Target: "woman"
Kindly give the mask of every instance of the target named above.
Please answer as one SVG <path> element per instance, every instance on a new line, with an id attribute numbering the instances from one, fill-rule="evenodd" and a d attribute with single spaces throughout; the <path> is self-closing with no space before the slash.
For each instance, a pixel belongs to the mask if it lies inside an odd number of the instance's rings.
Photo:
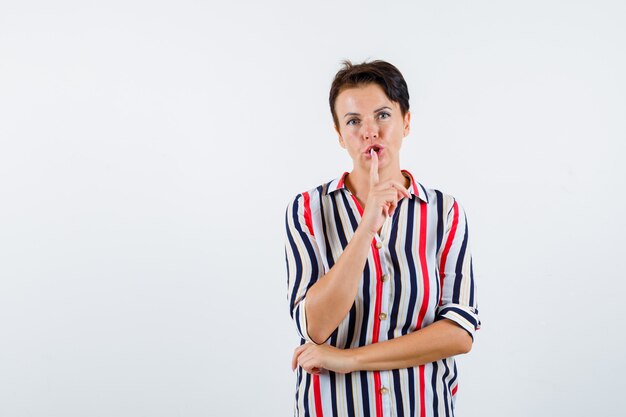
<path id="1" fill-rule="evenodd" d="M 332 83 L 329 102 L 340 146 L 346 149 L 353 161 L 353 169 L 326 183 L 295 196 L 286 209 L 286 258 L 290 312 L 302 341 L 293 354 L 292 368 L 297 370 L 295 414 L 299 416 L 453 416 L 458 384 L 454 355 L 470 352 L 475 331 L 480 328 L 466 218 L 463 208 L 453 196 L 425 187 L 414 179 L 410 171 L 400 168 L 400 148 L 410 129 L 409 95 L 406 82 L 396 67 L 382 60 L 354 65 L 346 60 Z"/>

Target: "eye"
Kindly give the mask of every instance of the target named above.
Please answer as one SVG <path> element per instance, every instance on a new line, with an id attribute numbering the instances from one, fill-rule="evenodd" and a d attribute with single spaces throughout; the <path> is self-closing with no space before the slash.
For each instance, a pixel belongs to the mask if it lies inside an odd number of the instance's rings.
<path id="1" fill-rule="evenodd" d="M 348 119 L 347 125 L 355 125 L 358 121 L 358 119 L 354 118 L 349 120 Z"/>
<path id="2" fill-rule="evenodd" d="M 381 119 L 386 119 L 390 117 L 390 114 L 386 112 L 382 112 L 378 114 Z"/>

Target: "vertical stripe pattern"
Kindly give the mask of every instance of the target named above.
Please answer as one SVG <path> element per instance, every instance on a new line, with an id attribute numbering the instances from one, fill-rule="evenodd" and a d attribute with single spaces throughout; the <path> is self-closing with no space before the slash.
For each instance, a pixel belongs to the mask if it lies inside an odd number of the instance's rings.
<path id="1" fill-rule="evenodd" d="M 380 232 L 373 238 L 355 301 L 349 312 L 325 343 L 344 349 L 367 345 L 405 335 L 427 326 L 437 320 L 447 318 L 465 329 L 473 338 L 480 325 L 468 234 L 467 217 L 461 204 L 452 196 L 418 183 L 407 169 L 401 173 L 409 179 L 411 198 L 401 198 L 392 217 L 388 218 Z M 458 387 L 457 365 L 452 357 L 415 367 L 385 371 L 359 371 L 348 374 L 325 372 L 319 375 L 310 375 L 298 367 L 296 374 L 294 409 L 295 416 L 353 416 L 357 417 L 416 416 L 424 417 L 453 416 Z M 285 213 L 285 259 L 287 270 L 287 297 L 289 312 L 302 343 L 313 342 L 307 332 L 305 308 L 307 290 L 335 264 L 355 232 L 363 214 L 363 209 L 345 185 L 346 171 L 340 177 L 297 195 L 288 203 Z"/>

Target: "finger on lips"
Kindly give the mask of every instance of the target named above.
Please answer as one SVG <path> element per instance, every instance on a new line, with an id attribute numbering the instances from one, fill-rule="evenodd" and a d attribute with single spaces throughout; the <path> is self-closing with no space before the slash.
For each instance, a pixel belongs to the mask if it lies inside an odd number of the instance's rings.
<path id="1" fill-rule="evenodd" d="M 372 187 L 377 184 L 378 184 L 379 180 L 378 173 L 377 155 L 372 148 L 370 151 L 371 158 L 370 171 L 370 187 Z"/>

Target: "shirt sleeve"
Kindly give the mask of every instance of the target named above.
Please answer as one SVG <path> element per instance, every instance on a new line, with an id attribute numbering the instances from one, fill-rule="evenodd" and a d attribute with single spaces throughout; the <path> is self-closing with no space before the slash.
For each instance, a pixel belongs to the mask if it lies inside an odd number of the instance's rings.
<path id="1" fill-rule="evenodd" d="M 286 222 L 285 255 L 287 274 L 288 297 L 290 314 L 295 323 L 299 335 L 308 342 L 315 343 L 309 335 L 307 329 L 307 320 L 305 311 L 306 295 L 308 290 L 323 274 L 324 269 L 320 252 L 314 237 L 309 202 L 304 192 L 295 197 L 287 206 L 285 218 Z"/>
<path id="2" fill-rule="evenodd" d="M 440 302 L 437 308 L 435 320 L 446 318 L 455 322 L 469 333 L 473 341 L 475 332 L 480 329 L 481 323 L 478 314 L 478 309 L 471 254 L 469 242 L 467 218 L 464 210 L 457 200 L 452 197 L 452 205 L 448 212 L 441 248 L 438 254 L 438 260 L 441 288 L 442 292 Z"/>

